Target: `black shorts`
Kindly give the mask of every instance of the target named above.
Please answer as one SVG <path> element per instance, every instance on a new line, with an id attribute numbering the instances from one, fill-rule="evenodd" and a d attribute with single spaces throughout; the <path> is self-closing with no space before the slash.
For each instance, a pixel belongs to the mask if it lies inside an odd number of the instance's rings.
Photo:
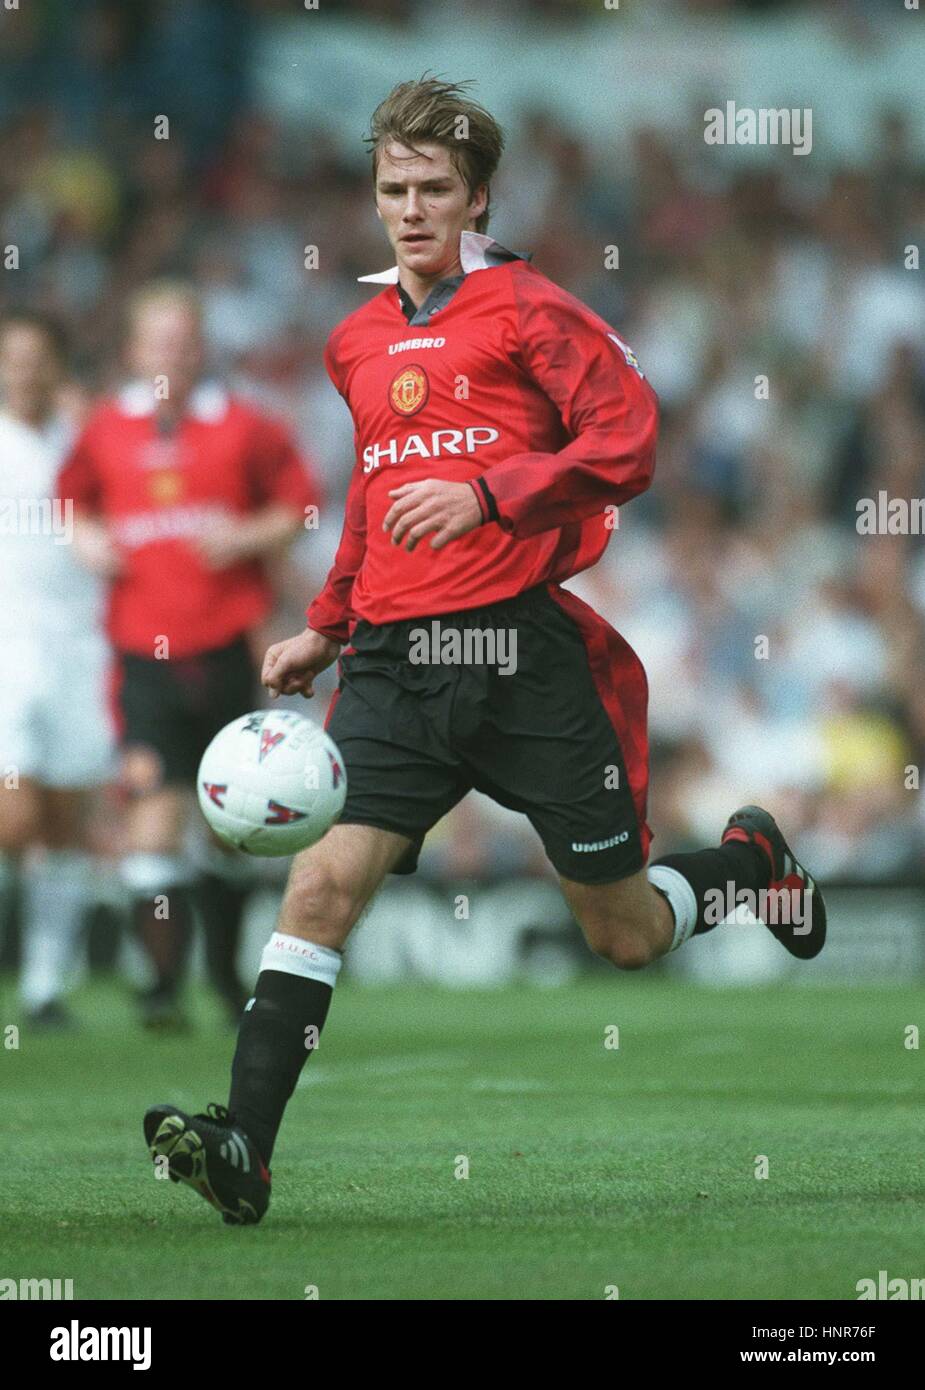
<path id="1" fill-rule="evenodd" d="M 246 639 L 242 637 L 228 645 L 186 658 L 158 660 L 124 652 L 118 655 L 116 701 L 121 747 L 141 747 L 158 755 L 161 784 L 194 783 L 202 755 L 212 738 L 224 725 L 255 708 L 259 702 L 253 658 Z"/>
<path id="2" fill-rule="evenodd" d="M 539 834 L 551 863 L 562 877 L 590 884 L 615 881 L 638 871 L 646 862 L 651 834 L 645 821 L 647 779 L 646 682 L 640 661 L 620 636 L 576 596 L 549 584 L 484 608 L 375 626 L 360 620 L 339 660 L 340 680 L 326 726 L 344 757 L 349 791 L 340 823 L 367 824 L 407 835 L 414 843 L 393 872 L 414 873 L 425 834 L 472 788 L 483 792 L 505 807 L 525 813 Z"/>

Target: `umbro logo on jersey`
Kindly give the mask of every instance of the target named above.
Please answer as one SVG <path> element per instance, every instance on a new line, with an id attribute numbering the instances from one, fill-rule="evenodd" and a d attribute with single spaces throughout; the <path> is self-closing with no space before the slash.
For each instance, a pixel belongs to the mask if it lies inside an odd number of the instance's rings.
<path id="1" fill-rule="evenodd" d="M 472 455 L 479 448 L 496 442 L 500 437 L 500 431 L 491 427 L 470 427 L 464 430 L 445 429 L 435 431 L 429 436 L 411 434 L 402 440 L 393 439 L 384 444 L 369 445 L 363 450 L 364 472 L 368 473 L 381 466 L 383 461 L 396 466 L 410 458 L 432 459 L 445 455 L 461 456 Z"/>
<path id="2" fill-rule="evenodd" d="M 408 350 L 413 350 L 444 347 L 447 338 L 441 337 L 419 337 L 402 341 L 388 346 L 389 356 Z"/>

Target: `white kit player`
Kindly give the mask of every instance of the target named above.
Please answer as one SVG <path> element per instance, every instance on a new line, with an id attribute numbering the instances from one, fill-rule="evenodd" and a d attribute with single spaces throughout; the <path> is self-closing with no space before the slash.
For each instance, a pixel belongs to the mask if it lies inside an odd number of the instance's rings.
<path id="1" fill-rule="evenodd" d="M 109 651 L 102 629 L 103 595 L 101 583 L 77 563 L 73 551 L 73 518 L 55 496 L 55 481 L 75 431 L 58 406 L 65 364 L 65 347 L 58 326 L 42 314 L 11 311 L 0 320 L 0 853 L 18 864 L 22 892 L 22 967 L 20 988 L 29 1023 L 58 1028 L 71 1022 L 61 998 L 80 947 L 79 935 L 92 884 L 92 861 L 86 846 L 87 794 L 110 777 L 113 758 L 113 735 L 105 698 Z"/>

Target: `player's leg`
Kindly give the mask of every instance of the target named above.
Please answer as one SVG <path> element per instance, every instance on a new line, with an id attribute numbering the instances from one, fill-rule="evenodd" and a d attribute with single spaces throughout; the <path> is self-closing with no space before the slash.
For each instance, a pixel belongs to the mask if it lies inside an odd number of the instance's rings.
<path id="1" fill-rule="evenodd" d="M 772 816 L 761 808 L 750 805 L 732 814 L 719 847 L 666 856 L 630 877 L 614 883 L 590 885 L 559 878 L 565 896 L 592 950 L 622 969 L 638 969 L 681 945 L 690 937 L 703 934 L 721 922 L 737 907 L 745 905 L 796 958 L 811 959 L 823 948 L 826 930 L 826 911 L 823 896 L 809 874 L 795 858 Z"/>
<path id="2" fill-rule="evenodd" d="M 5 755 L 0 777 L 0 854 L 5 888 L 15 883 L 21 883 L 24 853 L 36 837 L 41 819 L 41 791 L 38 783 L 21 775 L 18 763 Z M 4 732 L 0 724 L 0 735 Z"/>
<path id="3" fill-rule="evenodd" d="M 242 1018 L 232 1070 L 229 1107 L 211 1106 L 209 1114 L 191 1116 L 167 1103 L 149 1108 L 144 1119 L 145 1138 L 154 1161 L 167 1160 L 171 1176 L 190 1185 L 220 1210 L 229 1224 L 251 1224 L 260 1220 L 270 1201 L 269 1163 L 284 1110 L 323 1027 L 341 962 L 341 949 L 351 929 L 385 877 L 412 848 L 413 842 L 403 835 L 365 825 L 335 825 L 320 842 L 294 859 L 278 924 L 264 952 L 255 992 Z"/>
<path id="4" fill-rule="evenodd" d="M 0 848 L 17 862 L 21 889 L 21 996 L 32 1026 L 65 1027 L 69 1019 L 59 1000 L 86 904 L 89 869 L 80 844 L 80 801 L 76 793 L 48 788 L 47 781 L 78 781 L 82 766 L 78 741 L 82 727 L 70 727 L 66 745 L 56 738 L 54 691 L 38 643 L 24 640 L 11 655 L 9 678 L 0 683 L 0 739 L 5 753 L 0 784 Z"/>
<path id="5" fill-rule="evenodd" d="M 0 777 L 0 851 L 12 857 L 20 856 L 37 837 L 41 821 L 41 788 L 39 783 L 30 778 L 21 777 L 17 774 Z"/>
<path id="6" fill-rule="evenodd" d="M 39 660 L 35 643 L 23 641 L 5 648 L 3 677 L 0 681 L 0 851 L 15 861 L 37 836 L 41 821 L 41 777 L 43 753 L 35 716 L 36 696 L 34 687 Z"/>
<path id="7" fill-rule="evenodd" d="M 31 1022 L 36 1026 L 61 1027 L 69 1022 L 61 1000 L 76 952 L 92 883 L 91 865 L 83 840 L 84 797 L 80 791 L 48 788 L 32 779 L 23 779 L 17 787 L 5 786 L 0 792 L 0 849 L 17 858 L 20 867 L 22 940 L 21 947 L 20 995 Z"/>
<path id="8" fill-rule="evenodd" d="M 559 877 L 563 894 L 592 951 L 621 969 L 634 970 L 644 967 L 670 950 L 673 942 L 675 922 L 668 901 L 650 882 L 645 871 L 641 870 L 620 881 L 602 884 L 587 884 Z"/>
<path id="9" fill-rule="evenodd" d="M 95 634 L 79 634 L 54 646 L 51 665 L 44 664 L 34 685 L 33 722 L 41 757 L 39 818 L 33 834 L 33 847 L 23 860 L 23 961 L 21 990 L 33 1022 L 48 1027 L 65 1027 L 69 1020 L 61 1000 L 81 953 L 83 931 L 94 888 L 94 863 L 87 840 L 88 812 L 92 795 L 112 774 L 113 735 L 105 698 L 106 649 Z"/>
<path id="10" fill-rule="evenodd" d="M 730 816 L 718 847 L 664 856 L 648 867 L 647 877 L 670 903 L 675 921 L 673 950 L 689 938 L 709 931 L 741 907 L 747 908 L 795 958 L 806 960 L 814 958 L 825 945 L 827 924 L 826 905 L 820 889 L 792 851 L 773 816 L 760 806 L 742 806 Z"/>
<path id="11" fill-rule="evenodd" d="M 347 936 L 388 872 L 413 873 L 420 847 L 428 830 L 464 795 L 469 786 L 446 739 L 457 685 L 452 674 L 435 666 L 407 673 L 410 622 L 371 627 L 363 622 L 355 628 L 351 652 L 341 656 L 339 689 L 326 727 L 343 756 L 347 778 L 347 797 L 340 822 L 316 845 L 294 858 L 276 929 L 265 950 L 253 1003 L 245 1011 L 235 1056 L 229 1108 L 249 1130 L 267 1164 L 283 1111 L 307 1055 L 307 1039 L 316 1038 L 324 1021 Z"/>
<path id="12" fill-rule="evenodd" d="M 733 904 L 745 902 L 793 955 L 808 959 L 820 950 L 825 938 L 825 907 L 820 893 L 791 852 L 773 818 L 757 806 L 734 812 L 718 847 L 661 858 L 644 870 L 652 833 L 644 820 L 647 790 L 646 683 L 640 661 L 617 632 L 571 593 L 539 591 L 497 608 L 495 617 L 517 631 L 517 669 L 512 675 L 492 677 L 489 686 L 490 723 L 473 738 L 469 755 L 475 785 L 506 805 L 526 813 L 537 830 L 592 947 L 623 968 L 639 968 L 723 921 Z"/>
<path id="13" fill-rule="evenodd" d="M 209 983 L 223 1004 L 229 1020 L 236 1028 L 249 993 L 239 974 L 238 959 L 245 910 L 255 884 L 255 870 L 250 858 L 220 843 L 206 825 L 198 824 L 194 815 L 187 847 L 189 859 L 196 872 L 194 889 L 196 913 L 203 930 L 206 972 Z"/>
<path id="14" fill-rule="evenodd" d="M 196 866 L 195 903 L 204 938 L 207 977 L 236 1027 L 248 993 L 238 973 L 237 961 L 245 910 L 256 879 L 250 858 L 221 844 L 204 824 L 196 827 L 190 841 L 191 862 Z M 260 703 L 253 657 L 247 641 L 243 638 L 207 655 L 201 661 L 202 678 L 195 684 L 189 683 L 186 692 L 191 729 L 195 730 L 197 762 L 215 735 L 227 724 L 253 710 Z"/>
<path id="15" fill-rule="evenodd" d="M 152 987 L 141 996 L 142 1020 L 147 1026 L 173 1028 L 186 1026 L 178 1001 L 189 955 L 193 915 L 192 886 L 195 875 L 185 852 L 185 832 L 193 807 L 193 788 L 197 761 L 196 744 L 182 700 L 182 663 L 121 654 L 118 692 L 121 744 L 120 783 L 127 798 L 120 873 L 129 895 L 132 929 L 149 962 L 154 979 Z"/>
<path id="16" fill-rule="evenodd" d="M 153 976 L 153 985 L 140 996 L 143 1023 L 152 1027 L 185 1027 L 179 1001 L 191 943 L 192 915 L 191 891 L 193 874 L 183 849 L 184 829 L 191 812 L 191 794 L 183 787 L 158 785 L 149 791 L 148 777 L 157 775 L 156 764 L 148 762 L 148 750 L 132 749 L 123 760 L 122 784 L 130 799 L 125 819 L 120 875 L 129 895 L 132 930 L 146 957 Z"/>
<path id="17" fill-rule="evenodd" d="M 383 881 L 413 844 L 406 836 L 367 825 L 335 825 L 319 843 L 298 855 L 293 861 L 276 929 L 264 950 L 256 986 L 241 1023 L 232 1070 L 229 1110 L 254 1143 L 268 1166 L 282 1116 L 301 1071 L 324 1026 L 348 934 Z"/>
<path id="18" fill-rule="evenodd" d="M 20 854 L 34 839 L 40 823 L 40 783 L 44 750 L 35 710 L 40 699 L 35 689 L 40 678 L 42 656 L 39 642 L 24 637 L 10 639 L 3 637 L 3 669 L 0 681 L 0 848 L 12 858 Z"/>
<path id="19" fill-rule="evenodd" d="M 214 1202 L 231 1222 L 258 1221 L 269 1203 L 269 1162 L 285 1107 L 325 1020 L 347 935 L 388 873 L 412 873 L 426 832 L 464 795 L 470 785 L 446 737 L 457 684 L 455 674 L 437 666 L 407 672 L 410 622 L 374 628 L 360 622 L 354 631 L 350 653 L 341 653 L 339 690 L 326 727 L 342 753 L 347 775 L 347 799 L 340 820 L 317 845 L 294 858 L 277 926 L 265 950 L 255 993 L 242 1019 L 233 1065 L 229 1108 L 213 1107 L 212 1117 L 189 1117 L 169 1106 L 154 1106 L 145 1116 L 145 1134 L 152 1157 L 169 1156 L 171 1172 Z"/>
<path id="20" fill-rule="evenodd" d="M 43 787 L 39 791 L 39 823 L 31 846 L 22 859 L 22 916 L 23 930 L 20 993 L 33 1024 L 45 1027 L 67 1027 L 71 1022 L 62 1001 L 81 950 L 82 933 L 91 899 L 93 880 L 92 860 L 85 842 L 87 795 L 83 790 Z"/>
<path id="21" fill-rule="evenodd" d="M 4 945 L 14 917 L 14 905 L 16 888 L 18 883 L 18 874 L 16 858 L 0 846 L 0 954 Z"/>

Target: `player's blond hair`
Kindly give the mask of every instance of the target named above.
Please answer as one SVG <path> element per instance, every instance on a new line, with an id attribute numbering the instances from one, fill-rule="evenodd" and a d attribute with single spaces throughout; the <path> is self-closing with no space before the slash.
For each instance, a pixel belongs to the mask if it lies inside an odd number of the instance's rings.
<path id="1" fill-rule="evenodd" d="M 148 308 L 166 305 L 179 306 L 187 310 L 201 323 L 203 314 L 201 298 L 194 286 L 182 280 L 165 278 L 141 286 L 129 297 L 126 308 L 126 319 L 130 329 L 134 330 L 140 317 Z"/>
<path id="2" fill-rule="evenodd" d="M 453 83 L 424 75 L 420 80 L 399 83 L 378 106 L 371 117 L 369 134 L 365 139 L 371 151 L 373 179 L 375 183 L 380 152 L 386 143 L 398 142 L 418 152 L 418 143 L 434 143 L 446 148 L 472 196 L 485 184 L 489 199 L 484 212 L 476 219 L 476 231 L 483 232 L 487 229 L 490 213 L 490 182 L 497 169 L 504 146 L 504 134 L 499 124 L 485 108 L 468 98 L 465 90 L 472 85 L 471 80 Z"/>

